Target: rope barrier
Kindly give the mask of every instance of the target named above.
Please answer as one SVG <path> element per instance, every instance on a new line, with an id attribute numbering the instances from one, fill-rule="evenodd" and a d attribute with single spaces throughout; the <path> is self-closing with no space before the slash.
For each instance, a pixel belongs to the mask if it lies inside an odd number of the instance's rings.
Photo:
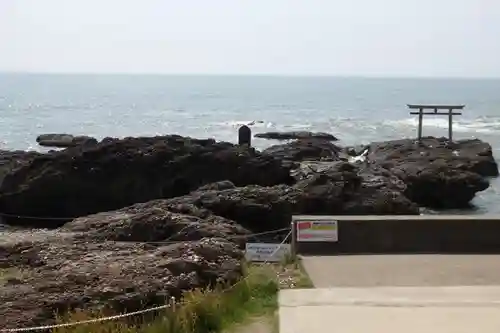
<path id="1" fill-rule="evenodd" d="M 72 217 L 41 217 L 27 216 L 17 215 L 0 212 L 0 217 L 11 217 L 20 219 L 45 220 L 52 220 L 57 221 L 55 220 L 66 221 L 73 220 L 84 216 Z M 283 228 L 276 230 L 268 231 L 247 235 L 235 236 L 232 238 L 247 238 L 276 233 L 290 229 L 288 228 Z M 191 226 L 190 224 L 179 231 L 175 234 L 163 241 L 147 241 L 142 243 L 156 244 L 154 243 L 162 244 L 167 242 L 178 234 Z"/>
<path id="2" fill-rule="evenodd" d="M 248 235 L 243 235 L 233 236 L 236 238 L 248 238 L 252 237 L 261 236 L 265 235 L 278 233 L 284 231 L 286 231 L 290 229 L 289 227 L 285 228 L 277 229 L 274 230 L 257 233 L 252 234 Z"/>
<path id="3" fill-rule="evenodd" d="M 2 329 L 0 332 L 17 332 L 40 331 L 61 328 L 76 326 L 95 323 L 120 319 L 146 313 L 160 310 L 169 308 L 171 305 L 163 305 L 143 310 L 141 310 L 124 314 L 92 319 L 81 321 L 69 323 L 65 323 L 53 325 L 47 325 L 43 326 L 22 328 L 6 329 Z"/>
<path id="4" fill-rule="evenodd" d="M 135 316 L 141 314 L 162 310 L 171 307 L 170 303 L 165 305 L 158 306 L 146 309 L 123 314 L 80 321 L 76 322 L 42 326 L 21 328 L 5 329 L 1 329 L 0 332 L 9 333 L 22 332 L 39 331 L 70 327 L 89 324 L 102 322 L 115 320 L 128 317 Z M 289 231 L 289 232 L 284 239 L 279 245 L 276 250 L 271 253 L 270 258 L 278 252 L 280 248 L 287 240 L 291 235 L 293 231 Z M 222 292 L 227 292 L 234 288 L 239 284 L 247 280 L 251 275 L 247 275 L 246 277 L 229 287 Z M 268 259 L 262 263 L 264 264 L 268 263 Z M 183 304 L 190 304 L 195 303 L 195 301 L 191 301 L 193 302 Z"/>
<path id="5" fill-rule="evenodd" d="M 3 217 L 7 217 L 20 219 L 33 220 L 44 220 L 65 221 L 72 220 L 83 216 L 73 217 L 42 217 L 28 216 L 12 214 L 0 212 L 0 216 Z"/>
<path id="6" fill-rule="evenodd" d="M 67 217 L 41 217 L 25 216 L 9 214 L 0 212 L 0 216 L 10 217 L 14 217 L 20 219 L 27 219 L 50 220 L 72 220 L 80 217 L 71 218 Z M 175 237 L 185 230 L 191 227 L 196 227 L 196 225 L 187 225 L 177 232 L 166 239 L 161 241 L 143 241 L 139 243 L 154 244 L 174 244 L 180 242 L 184 241 L 170 241 Z M 288 230 L 290 228 L 282 228 L 279 229 L 257 233 L 246 235 L 240 235 L 232 236 L 233 239 L 237 239 L 242 238 L 242 239 L 249 238 L 254 238 L 260 236 L 277 233 Z M 186 235 L 187 237 L 191 232 Z M 193 230 L 194 233 L 197 230 Z"/>
<path id="7" fill-rule="evenodd" d="M 250 234 L 246 235 L 238 235 L 230 236 L 231 239 L 242 239 L 255 238 L 259 236 L 269 235 L 272 234 L 277 234 L 288 230 L 291 228 L 286 228 L 276 229 L 274 230 L 257 233 Z M 188 240 L 169 241 L 190 226 L 188 226 L 183 228 L 180 231 L 163 241 L 141 241 L 136 243 L 155 244 L 174 244 L 187 241 Z M 196 230 L 191 231 L 193 232 L 189 232 L 184 236 L 187 236 L 192 233 L 196 231 Z M 124 241 L 120 241 L 120 243 L 129 243 L 125 241 Z"/>

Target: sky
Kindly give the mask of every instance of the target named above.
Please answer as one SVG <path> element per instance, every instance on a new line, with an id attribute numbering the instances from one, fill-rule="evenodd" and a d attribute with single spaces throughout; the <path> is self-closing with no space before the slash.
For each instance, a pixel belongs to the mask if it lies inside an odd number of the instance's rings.
<path id="1" fill-rule="evenodd" d="M 0 71 L 15 72 L 88 73 L 219 74 L 290 75 L 444 77 L 500 77 L 500 0 L 494 0 L 30 0 L 0 0 Z"/>

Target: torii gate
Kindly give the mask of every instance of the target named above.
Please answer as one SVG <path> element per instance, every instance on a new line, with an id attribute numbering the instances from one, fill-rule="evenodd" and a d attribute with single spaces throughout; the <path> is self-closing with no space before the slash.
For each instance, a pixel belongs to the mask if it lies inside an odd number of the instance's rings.
<path id="1" fill-rule="evenodd" d="M 408 104 L 409 109 L 417 109 L 420 111 L 410 111 L 411 115 L 419 115 L 418 132 L 418 140 L 421 141 L 422 135 L 422 124 L 424 115 L 448 115 L 448 119 L 449 121 L 448 125 L 449 141 L 452 142 L 453 133 L 452 129 L 453 115 L 462 115 L 461 109 L 462 111 L 466 105 L 426 105 L 412 104 Z M 440 110 L 447 110 L 447 112 L 439 111 Z M 423 110 L 434 110 L 433 112 Z M 461 110 L 459 111 L 453 111 L 455 110 Z"/>

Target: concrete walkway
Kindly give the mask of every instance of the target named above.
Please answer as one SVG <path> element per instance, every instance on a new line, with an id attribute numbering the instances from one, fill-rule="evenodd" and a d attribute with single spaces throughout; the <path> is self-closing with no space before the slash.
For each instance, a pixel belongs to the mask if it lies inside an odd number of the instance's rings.
<path id="1" fill-rule="evenodd" d="M 301 333 L 305 332 L 316 333 L 331 332 L 354 333 L 380 332 L 431 333 L 468 333 L 476 331 L 483 333 L 498 333 L 500 329 L 500 287 L 486 286 L 476 287 L 396 287 L 334 288 L 302 290 L 284 290 L 280 292 L 280 333 Z"/>
<path id="2" fill-rule="evenodd" d="M 500 285 L 500 255 L 436 255 L 359 255 L 306 257 L 302 259 L 304 267 L 308 273 L 316 288 L 329 287 L 407 286 L 486 285 Z"/>
<path id="3" fill-rule="evenodd" d="M 477 330 L 483 333 L 500 332 L 500 255 L 354 255 L 346 256 L 304 257 L 303 264 L 317 289 L 303 290 L 285 290 L 280 292 L 280 333 L 322 332 L 363 333 L 369 332 L 442 333 L 469 333 Z"/>

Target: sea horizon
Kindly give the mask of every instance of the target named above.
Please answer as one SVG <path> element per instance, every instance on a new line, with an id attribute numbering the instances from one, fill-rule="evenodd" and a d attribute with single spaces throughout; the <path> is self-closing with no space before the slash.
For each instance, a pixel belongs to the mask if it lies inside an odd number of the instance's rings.
<path id="1" fill-rule="evenodd" d="M 387 75 L 377 74 L 371 75 L 367 74 L 363 75 L 307 74 L 267 73 L 191 73 L 186 72 L 180 73 L 137 72 L 83 72 L 63 71 L 59 72 L 55 71 L 14 71 L 0 70 L 0 75 L 27 75 L 40 76 L 38 75 L 61 76 L 150 76 L 173 77 L 229 77 L 227 78 L 242 77 L 269 78 L 317 78 L 340 79 L 371 79 L 394 80 L 474 80 L 490 80 L 495 81 L 500 80 L 500 76 L 448 76 L 404 75 Z"/>

